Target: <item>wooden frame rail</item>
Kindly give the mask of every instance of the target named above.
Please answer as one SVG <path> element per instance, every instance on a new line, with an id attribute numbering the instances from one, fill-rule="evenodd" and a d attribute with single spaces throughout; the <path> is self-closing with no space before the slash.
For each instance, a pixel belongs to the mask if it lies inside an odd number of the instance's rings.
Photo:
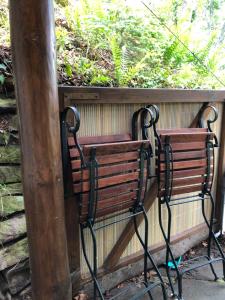
<path id="1" fill-rule="evenodd" d="M 59 91 L 61 107 L 63 110 L 63 106 L 69 106 L 67 105 L 82 103 L 97 104 L 101 103 L 104 104 L 119 103 L 117 104 L 136 103 L 175 103 L 184 102 L 188 103 L 211 102 L 224 102 L 225 96 L 225 90 L 205 90 L 161 89 L 154 89 L 132 88 L 111 88 L 89 87 L 72 87 L 60 86 Z"/>

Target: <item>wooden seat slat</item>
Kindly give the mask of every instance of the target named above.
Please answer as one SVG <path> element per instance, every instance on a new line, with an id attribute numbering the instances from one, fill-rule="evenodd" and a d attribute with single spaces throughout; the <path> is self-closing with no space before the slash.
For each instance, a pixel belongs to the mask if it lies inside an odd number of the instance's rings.
<path id="1" fill-rule="evenodd" d="M 123 213 L 128 212 L 128 209 L 133 206 L 133 205 L 135 201 L 134 199 L 133 202 L 129 202 L 122 204 L 121 204 L 120 208 L 119 206 L 107 208 L 106 209 L 102 209 L 96 212 L 96 218 L 102 218 L 117 212 Z M 82 216 L 81 214 L 80 219 L 81 222 L 85 222 L 87 219 L 87 214 L 86 214 Z"/>
<path id="2" fill-rule="evenodd" d="M 132 173 L 120 175 L 113 176 L 99 179 L 98 182 L 98 188 L 103 188 L 107 186 L 110 186 L 120 184 L 124 182 L 127 182 L 137 180 L 139 176 L 139 172 L 132 172 Z M 78 184 L 73 184 L 74 192 L 76 193 L 83 192 L 81 191 L 85 192 L 89 191 L 90 187 L 90 183 L 87 181 L 88 182 L 76 183 Z"/>
<path id="3" fill-rule="evenodd" d="M 125 162 L 133 161 L 139 159 L 139 153 L 136 151 L 132 151 L 134 152 L 131 152 L 116 154 L 97 156 L 96 159 L 99 165 L 116 164 L 114 163 Z M 82 168 L 81 167 L 81 162 L 78 158 L 78 160 L 71 160 L 71 166 L 73 170 Z M 87 157 L 87 161 L 89 160 Z"/>
<path id="4" fill-rule="evenodd" d="M 85 156 L 90 156 L 90 153 L 93 148 L 95 148 L 96 154 L 97 155 L 102 155 L 120 153 L 135 151 L 139 150 L 142 144 L 146 150 L 149 145 L 149 141 L 145 141 L 147 140 L 143 141 L 132 141 L 116 143 L 96 144 L 88 145 L 84 145 L 83 148 L 83 152 Z"/>
<path id="5" fill-rule="evenodd" d="M 103 188 L 98 190 L 98 196 L 99 200 L 102 200 L 111 198 L 115 195 L 120 195 L 135 191 L 139 190 L 138 189 L 138 182 L 136 181 L 135 181 L 128 183 L 124 183 L 116 186 Z M 88 201 L 89 197 L 89 193 L 87 192 L 81 194 L 82 196 L 82 200 L 83 202 Z"/>
<path id="6" fill-rule="evenodd" d="M 158 134 L 160 135 L 167 134 L 167 135 L 179 133 L 199 133 L 197 132 L 201 133 L 208 132 L 207 128 L 174 128 L 172 129 L 161 129 L 157 130 Z"/>
<path id="7" fill-rule="evenodd" d="M 99 209 L 106 208 L 113 206 L 117 206 L 123 204 L 121 203 L 126 202 L 130 200 L 132 200 L 133 202 L 134 197 L 135 199 L 137 195 L 137 191 L 133 191 L 125 194 L 116 195 L 115 197 L 107 198 L 109 199 L 98 200 L 97 204 L 97 208 Z M 87 213 L 88 207 L 88 201 L 83 201 L 82 206 L 82 211 L 86 211 Z"/>
<path id="8" fill-rule="evenodd" d="M 196 167 L 205 167 L 207 166 L 207 162 L 206 158 L 202 158 L 204 159 L 191 160 L 183 161 L 179 161 L 173 162 L 173 170 L 188 169 Z M 163 161 L 161 164 L 160 162 L 160 172 L 165 171 L 166 169 L 166 165 Z"/>
<path id="9" fill-rule="evenodd" d="M 197 192 L 197 191 L 201 192 L 202 190 L 203 185 L 201 184 L 197 185 L 194 185 L 186 187 L 176 188 L 172 189 L 172 191 L 171 195 L 177 195 L 190 193 Z M 159 191 L 159 196 L 162 197 L 163 197 L 165 193 L 164 189 L 163 191 Z"/>
<path id="10" fill-rule="evenodd" d="M 149 146 L 149 141 L 144 140 L 146 141 L 131 141 L 123 142 L 117 143 L 119 142 L 113 143 L 109 143 L 101 144 L 103 143 L 98 144 L 84 145 L 82 148 L 84 156 L 88 159 L 89 155 L 90 157 L 90 152 L 92 148 L 96 148 L 96 155 L 103 155 L 121 153 L 136 151 L 137 151 L 143 143 L 145 149 Z M 75 158 L 79 158 L 80 155 L 78 150 L 75 146 L 69 149 L 70 158 L 72 159 Z"/>
<path id="11" fill-rule="evenodd" d="M 201 142 L 197 141 L 199 142 L 191 142 L 185 143 L 187 142 L 181 143 L 183 142 L 177 143 L 171 143 L 172 150 L 174 151 L 178 151 L 193 150 L 198 150 L 205 149 L 205 141 Z"/>
<path id="12" fill-rule="evenodd" d="M 169 137 L 169 142 L 170 144 L 177 143 L 181 143 L 196 142 L 200 142 L 205 141 L 209 138 L 211 140 L 213 140 L 214 136 L 215 136 L 214 133 L 206 133 L 208 132 L 202 133 L 198 133 L 200 132 L 194 133 L 186 133 L 180 132 L 182 133 L 166 134 L 161 134 L 160 137 L 162 143 L 164 143 L 165 142 L 167 137 Z"/>
<path id="13" fill-rule="evenodd" d="M 99 177 L 103 176 L 116 175 L 114 174 L 124 173 L 130 171 L 137 171 L 139 168 L 139 163 L 138 161 L 134 161 L 134 162 L 123 163 L 114 165 L 106 166 L 100 166 L 98 169 L 98 175 Z M 85 170 L 85 169 L 81 172 L 82 171 L 74 172 L 72 173 L 73 181 L 79 181 L 83 180 L 84 181 L 89 179 L 89 170 Z"/>
<path id="14" fill-rule="evenodd" d="M 133 202 L 130 201 L 126 203 L 121 204 L 120 208 L 119 206 L 108 208 L 102 209 L 97 212 L 96 216 L 97 218 L 104 217 L 110 214 L 112 214 L 116 212 L 120 212 L 126 210 L 127 210 L 134 204 L 135 200 L 131 201 Z"/>
<path id="15" fill-rule="evenodd" d="M 185 178 L 174 179 L 173 182 L 173 188 L 176 187 L 186 186 L 202 183 L 202 185 L 205 181 L 205 177 L 203 176 L 199 177 L 195 177 Z M 163 187 L 164 185 L 164 181 L 165 183 L 164 179 L 161 180 L 162 186 Z M 212 179 L 212 175 L 210 178 L 210 182 Z"/>
<path id="16" fill-rule="evenodd" d="M 206 157 L 206 151 L 205 149 L 203 150 L 192 151 L 178 152 L 173 152 L 173 161 L 181 160 L 196 159 Z M 164 153 L 161 153 L 160 156 L 160 160 L 161 162 L 165 161 L 165 157 Z"/>
<path id="17" fill-rule="evenodd" d="M 111 197 L 114 195 L 119 194 L 126 193 L 130 191 L 137 190 L 138 188 L 138 182 L 139 181 L 135 180 L 130 182 L 125 182 L 125 181 L 120 184 L 116 185 L 117 186 L 110 187 L 110 186 L 103 189 L 99 189 L 98 193 L 100 198 L 102 199 L 106 199 L 107 197 Z"/>
<path id="18" fill-rule="evenodd" d="M 80 158 L 80 155 L 78 150 L 76 150 L 78 149 L 74 147 L 74 148 L 69 149 L 70 158 L 72 159 L 76 159 Z"/>
<path id="19" fill-rule="evenodd" d="M 206 173 L 206 167 L 199 167 L 201 168 L 196 168 L 184 170 L 178 170 L 173 172 L 173 177 L 175 178 L 190 177 L 190 176 L 205 175 Z M 211 167 L 211 171 L 213 171 L 212 169 Z"/>
<path id="20" fill-rule="evenodd" d="M 95 136 L 79 137 L 79 141 L 80 145 L 84 145 L 96 144 L 100 143 L 100 144 L 104 143 L 123 142 L 127 141 L 131 141 L 131 135 L 127 133 L 127 134 L 108 135 L 99 136 Z M 68 145 L 71 146 L 75 146 L 74 139 L 72 136 L 68 138 Z"/>
<path id="21" fill-rule="evenodd" d="M 137 198 L 137 191 L 133 191 L 128 193 L 119 195 L 120 196 L 111 197 L 107 199 L 103 200 L 98 200 L 97 205 L 97 212 L 96 217 L 100 211 L 101 212 L 102 212 L 106 210 L 111 212 L 112 208 L 114 212 L 115 211 L 118 211 L 125 208 L 124 207 L 125 205 L 128 209 L 128 207 L 132 207 L 132 206 L 135 202 Z M 88 201 L 84 201 L 82 202 L 81 215 L 83 216 L 87 215 L 88 211 Z M 144 189 L 142 193 L 144 196 Z"/>

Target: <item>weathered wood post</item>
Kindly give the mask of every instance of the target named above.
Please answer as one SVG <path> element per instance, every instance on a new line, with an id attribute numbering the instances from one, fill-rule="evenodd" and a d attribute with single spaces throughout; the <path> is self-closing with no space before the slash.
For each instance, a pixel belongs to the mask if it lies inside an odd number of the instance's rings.
<path id="1" fill-rule="evenodd" d="M 20 119 L 20 131 L 22 151 L 23 183 L 30 257 L 33 299 L 38 300 L 72 300 L 64 219 L 63 188 L 60 143 L 59 109 L 56 74 L 56 60 L 53 8 L 52 0 L 10 0 L 11 37 L 12 41 L 14 68 L 16 82 L 17 102 Z"/>

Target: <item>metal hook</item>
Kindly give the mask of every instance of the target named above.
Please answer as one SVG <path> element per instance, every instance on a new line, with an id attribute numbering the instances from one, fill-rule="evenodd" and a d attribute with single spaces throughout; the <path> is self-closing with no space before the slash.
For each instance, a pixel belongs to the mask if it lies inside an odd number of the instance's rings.
<path id="1" fill-rule="evenodd" d="M 216 122 L 216 121 L 218 118 L 218 110 L 212 105 L 208 105 L 204 107 L 203 107 L 201 111 L 200 112 L 199 117 L 198 124 L 200 128 L 204 128 L 204 113 L 207 109 L 211 109 L 213 111 L 214 115 L 215 116 L 211 119 L 206 120 L 207 124 L 207 127 L 209 132 L 213 132 L 211 126 L 212 123 Z M 218 140 L 215 134 L 214 138 L 215 142 L 215 145 L 217 148 L 218 144 Z"/>
<path id="2" fill-rule="evenodd" d="M 149 124 L 150 126 L 148 127 L 152 127 L 151 126 L 156 124 L 158 122 L 159 118 L 159 110 L 158 106 L 154 105 L 155 104 L 151 104 L 146 107 L 146 108 L 152 112 L 150 114 L 152 118 L 151 119 L 151 123 Z"/>
<path id="3" fill-rule="evenodd" d="M 137 126 L 139 114 L 141 116 L 140 119 L 141 122 L 142 136 L 143 139 L 148 139 L 147 129 L 151 127 L 157 123 L 159 118 L 159 110 L 157 106 L 155 105 L 150 105 L 141 108 L 133 114 L 132 121 L 132 136 L 133 140 L 137 140 L 138 136 L 138 126 Z M 147 117 L 150 116 L 150 120 L 148 121 L 147 122 Z"/>
<path id="4" fill-rule="evenodd" d="M 81 163 L 82 167 L 83 166 L 85 165 L 83 153 L 80 145 L 78 142 L 77 135 L 77 133 L 80 127 L 80 114 L 75 106 L 67 106 L 62 113 L 62 126 L 64 126 L 67 128 L 68 132 L 73 134 L 75 144 L 77 148 L 80 155 Z M 69 125 L 66 120 L 67 120 L 68 112 L 71 111 L 72 111 L 74 118 L 74 122 L 73 126 Z"/>
<path id="5" fill-rule="evenodd" d="M 199 126 L 200 128 L 204 128 L 203 121 L 204 123 L 204 113 L 207 109 L 211 109 L 214 113 L 214 118 L 210 120 L 209 118 L 207 121 L 207 126 L 209 131 L 212 132 L 211 126 L 210 125 L 215 122 L 218 118 L 218 111 L 215 107 L 211 105 L 208 105 L 201 109 L 203 110 L 200 111 L 199 122 Z"/>
<path id="6" fill-rule="evenodd" d="M 77 133 L 80 127 L 80 114 L 75 106 L 69 106 L 67 107 L 66 107 L 62 113 L 62 122 L 65 122 L 65 123 L 67 127 L 69 132 L 75 134 Z M 70 110 L 72 111 L 74 116 L 74 120 L 76 121 L 75 126 L 70 126 L 66 121 L 67 117 L 67 115 Z"/>

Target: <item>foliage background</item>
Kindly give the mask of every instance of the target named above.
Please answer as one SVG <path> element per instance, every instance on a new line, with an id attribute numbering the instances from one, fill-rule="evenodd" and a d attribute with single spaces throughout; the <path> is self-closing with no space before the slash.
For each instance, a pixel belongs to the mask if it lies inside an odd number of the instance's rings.
<path id="1" fill-rule="evenodd" d="M 224 88 L 225 76 L 225 22 L 223 17 L 225 12 L 225 0 L 170 0 L 152 1 L 149 5 L 160 19 L 152 15 L 139 0 L 56 0 L 55 5 L 56 31 L 58 58 L 58 84 L 104 86 L 122 86 L 150 88 L 162 87 L 175 88 Z M 0 7 L 0 85 L 5 86 L 12 80 L 9 31 L 8 9 L 6 0 L 2 0 Z M 162 23 L 166 24 L 172 31 L 191 51 L 187 50 Z M 200 63 L 191 52 L 195 54 L 200 59 Z M 214 73 L 220 80 L 215 78 Z"/>

